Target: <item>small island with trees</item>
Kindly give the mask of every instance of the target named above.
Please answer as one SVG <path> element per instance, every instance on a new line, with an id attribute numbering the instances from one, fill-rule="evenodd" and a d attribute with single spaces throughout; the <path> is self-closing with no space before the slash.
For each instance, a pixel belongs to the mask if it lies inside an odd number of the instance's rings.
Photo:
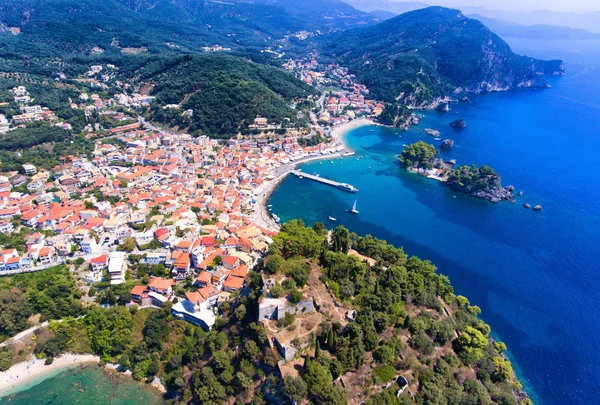
<path id="1" fill-rule="evenodd" d="M 492 202 L 499 202 L 505 200 L 513 200 L 513 186 L 502 187 L 500 176 L 488 165 L 483 165 L 477 169 L 476 165 L 453 168 L 454 164 L 444 161 L 438 157 L 439 153 L 434 146 L 423 141 L 419 141 L 407 146 L 399 156 L 400 165 L 406 170 L 441 182 L 453 190 L 478 198 L 485 199 Z"/>

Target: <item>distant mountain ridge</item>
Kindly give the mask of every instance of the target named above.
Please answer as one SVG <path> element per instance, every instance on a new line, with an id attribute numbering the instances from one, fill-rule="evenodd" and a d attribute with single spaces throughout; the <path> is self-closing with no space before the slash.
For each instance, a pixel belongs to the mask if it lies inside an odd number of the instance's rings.
<path id="1" fill-rule="evenodd" d="M 371 27 L 346 31 L 324 46 L 324 52 L 350 69 L 363 82 L 368 86 L 375 97 L 390 102 L 402 102 L 419 108 L 454 92 L 483 92 L 522 87 L 544 88 L 548 86 L 541 74 L 564 74 L 563 61 L 542 61 L 514 54 L 508 44 L 478 21 L 465 17 L 460 11 L 439 7 L 430 7 L 406 13 Z"/>
<path id="2" fill-rule="evenodd" d="M 536 25 L 522 25 L 508 22 L 503 20 L 490 18 L 475 14 L 467 16 L 470 18 L 476 19 L 480 21 L 495 33 L 503 37 L 513 37 L 537 39 L 550 39 L 559 40 L 582 39 L 600 39 L 600 33 L 594 33 L 587 30 L 562 26 L 544 25 L 540 24 Z"/>
<path id="3" fill-rule="evenodd" d="M 37 58 L 45 53 L 52 55 L 89 53 L 96 46 L 105 50 L 128 48 L 136 48 L 147 53 L 176 53 L 201 51 L 201 47 L 215 45 L 243 48 L 262 48 L 285 36 L 302 30 L 326 32 L 358 27 L 378 23 L 378 19 L 370 14 L 356 10 L 349 5 L 338 0 L 305 0 L 301 3 L 293 0 L 238 0 L 218 1 L 196 0 L 44 0 L 0 0 L 0 42 L 0 48 L 6 52 L 30 53 Z M 11 35 L 10 28 L 20 31 L 18 35 Z"/>

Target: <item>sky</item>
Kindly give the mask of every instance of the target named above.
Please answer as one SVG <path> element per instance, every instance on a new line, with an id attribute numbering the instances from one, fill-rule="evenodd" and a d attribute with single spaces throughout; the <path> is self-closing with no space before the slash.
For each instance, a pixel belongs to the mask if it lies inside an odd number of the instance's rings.
<path id="1" fill-rule="evenodd" d="M 567 12 L 576 12 L 578 13 L 596 11 L 600 11 L 600 0 L 422 0 L 423 3 L 452 7 L 466 6 L 471 7 L 482 7 L 487 9 L 491 9 L 511 11 L 524 11 L 547 10 Z M 393 0 L 396 1 L 408 1 L 406 0 Z"/>

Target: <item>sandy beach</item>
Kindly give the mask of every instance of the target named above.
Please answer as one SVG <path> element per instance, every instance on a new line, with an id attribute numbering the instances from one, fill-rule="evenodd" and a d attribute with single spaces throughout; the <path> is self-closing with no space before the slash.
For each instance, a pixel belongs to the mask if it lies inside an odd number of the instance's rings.
<path id="1" fill-rule="evenodd" d="M 271 216 L 267 208 L 267 202 L 271 194 L 277 187 L 282 180 L 294 169 L 301 164 L 313 161 L 329 159 L 350 155 L 354 153 L 347 145 L 344 138 L 345 134 L 352 130 L 363 126 L 378 125 L 371 120 L 366 118 L 360 118 L 336 126 L 332 128 L 330 134 L 334 141 L 334 145 L 341 145 L 344 149 L 340 152 L 331 154 L 310 156 L 285 164 L 280 167 L 275 171 L 274 178 L 264 183 L 264 188 L 261 193 L 257 196 L 253 211 L 249 218 L 252 222 L 261 227 L 275 232 L 280 229 L 280 225 L 275 222 Z"/>
<path id="2" fill-rule="evenodd" d="M 30 386 L 52 377 L 64 370 L 70 369 L 86 363 L 98 363 L 100 360 L 99 356 L 91 355 L 64 354 L 59 357 L 54 359 L 54 362 L 50 365 L 45 365 L 45 359 L 39 359 L 32 357 L 26 362 L 19 363 L 14 365 L 9 369 L 0 373 L 0 397 L 7 396 L 13 393 L 20 391 L 27 386 Z"/>
<path id="3" fill-rule="evenodd" d="M 346 149 L 349 149 L 345 141 L 344 135 L 348 132 L 352 130 L 363 126 L 376 125 L 381 125 L 367 118 L 359 118 L 336 126 L 331 129 L 330 134 L 333 139 L 338 143 L 342 144 Z"/>

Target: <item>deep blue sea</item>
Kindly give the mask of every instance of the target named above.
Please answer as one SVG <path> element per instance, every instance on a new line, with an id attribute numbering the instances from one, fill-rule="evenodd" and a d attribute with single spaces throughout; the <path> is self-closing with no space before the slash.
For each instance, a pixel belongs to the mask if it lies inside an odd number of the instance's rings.
<path id="1" fill-rule="evenodd" d="M 451 279 L 457 293 L 467 296 L 473 304 L 481 306 L 483 319 L 491 325 L 496 337 L 506 342 L 521 379 L 537 404 L 598 404 L 600 400 L 600 41 L 540 41 L 507 39 L 516 52 L 542 58 L 562 58 L 569 72 L 565 77 L 549 77 L 552 89 L 512 91 L 472 97 L 473 103 L 453 105 L 449 113 L 429 112 L 420 125 L 407 132 L 375 127 L 358 128 L 347 135 L 347 142 L 361 159 L 353 157 L 302 165 L 304 171 L 352 184 L 361 190 L 355 195 L 304 179 L 288 176 L 269 200 L 274 212 L 284 220 L 301 218 L 310 225 L 319 220 L 326 223 L 329 215 L 336 214 L 339 222 L 358 234 L 372 234 L 404 248 L 407 253 L 431 260 Z M 396 157 L 406 145 L 421 139 L 438 144 L 422 130 L 433 127 L 455 141 L 455 149 L 442 155 L 463 164 L 489 164 L 502 176 L 503 182 L 525 192 L 516 204 L 493 204 L 456 194 L 437 183 L 399 170 Z M 465 118 L 468 128 L 459 133 L 447 125 L 456 118 Z M 360 216 L 351 216 L 345 212 L 357 197 Z M 524 209 L 524 202 L 543 205 L 543 212 Z"/>

